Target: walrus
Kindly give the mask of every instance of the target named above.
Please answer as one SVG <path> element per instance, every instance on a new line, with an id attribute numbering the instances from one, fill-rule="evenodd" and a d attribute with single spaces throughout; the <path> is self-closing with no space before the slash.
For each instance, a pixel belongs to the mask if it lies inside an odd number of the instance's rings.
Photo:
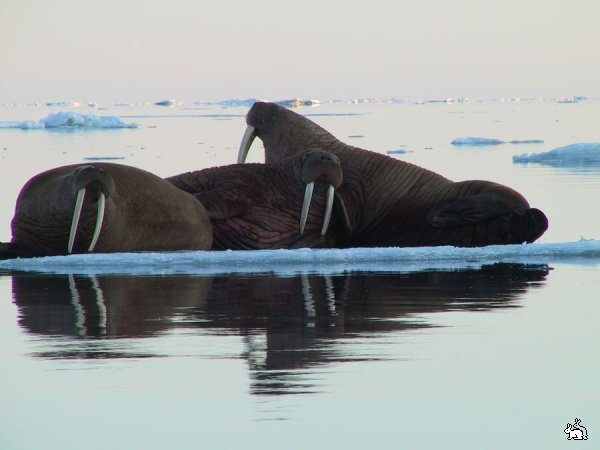
<path id="1" fill-rule="evenodd" d="M 190 193 L 203 204 L 209 215 L 213 229 L 213 250 L 269 249 L 309 247 L 335 247 L 335 234 L 329 230 L 335 191 L 342 183 L 343 177 L 338 157 L 327 152 L 311 149 L 272 164 L 236 164 L 204 169 L 172 176 L 166 179 L 176 187 Z"/>
<path id="2" fill-rule="evenodd" d="M 336 230 L 335 245 L 339 247 L 418 246 L 435 246 L 448 245 L 465 247 L 504 244 L 530 243 L 538 239 L 548 228 L 548 219 L 542 211 L 531 207 L 523 195 L 511 188 L 491 181 L 477 180 L 455 182 L 424 168 L 374 152 L 347 145 L 306 117 L 273 103 L 257 102 L 251 107 L 246 116 L 247 128 L 242 139 L 238 155 L 238 163 L 243 163 L 254 138 L 259 137 L 265 146 L 265 163 L 275 163 L 310 148 L 319 149 L 339 157 L 345 182 L 336 191 L 333 211 L 338 226 L 331 226 L 332 233 Z"/>
<path id="3" fill-rule="evenodd" d="M 34 176 L 24 185 L 17 198 L 14 216 L 11 223 L 12 238 L 9 243 L 0 243 L 0 258 L 6 258 L 64 255 L 74 253 L 98 253 L 150 251 L 206 250 L 212 247 L 212 230 L 207 213 L 202 204 L 189 194 L 178 189 L 163 179 L 149 172 L 126 165 L 108 163 L 70 165 L 54 168 Z"/>

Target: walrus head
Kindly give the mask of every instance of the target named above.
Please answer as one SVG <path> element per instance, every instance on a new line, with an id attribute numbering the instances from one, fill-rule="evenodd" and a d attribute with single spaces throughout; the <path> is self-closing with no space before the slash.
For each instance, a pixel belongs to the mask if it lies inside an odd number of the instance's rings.
<path id="1" fill-rule="evenodd" d="M 313 193 L 315 180 L 318 178 L 326 178 L 328 182 L 328 187 L 326 205 L 324 219 L 321 234 L 325 235 L 330 221 L 334 198 L 334 190 L 340 187 L 343 181 L 343 175 L 339 158 L 330 153 L 314 149 L 310 149 L 302 155 L 302 171 L 301 180 L 306 186 L 304 199 L 301 212 L 300 227 L 300 234 L 303 234 Z"/>
<path id="2" fill-rule="evenodd" d="M 54 254 L 72 254 L 78 229 L 84 216 L 86 223 L 86 229 L 91 228 L 91 223 L 95 222 L 92 238 L 86 245 L 88 251 L 93 251 L 98 241 L 104 220 L 106 200 L 115 192 L 115 183 L 111 175 L 102 169 L 91 165 L 67 166 L 47 171 L 37 175 L 27 182 L 20 192 L 11 226 L 13 235 L 12 246 L 26 256 Z M 83 205 L 90 205 L 96 211 L 93 212 L 86 207 L 86 214 L 82 216 Z"/>
<path id="3" fill-rule="evenodd" d="M 76 193 L 76 200 L 71 225 L 67 250 L 69 254 L 72 253 L 73 246 L 81 213 L 83 202 L 87 193 L 98 200 L 98 208 L 96 222 L 92 239 L 89 246 L 88 251 L 92 252 L 97 242 L 102 227 L 104 216 L 106 198 L 114 192 L 115 186 L 113 178 L 103 170 L 90 165 L 78 167 L 72 176 L 72 183 L 73 193 Z"/>

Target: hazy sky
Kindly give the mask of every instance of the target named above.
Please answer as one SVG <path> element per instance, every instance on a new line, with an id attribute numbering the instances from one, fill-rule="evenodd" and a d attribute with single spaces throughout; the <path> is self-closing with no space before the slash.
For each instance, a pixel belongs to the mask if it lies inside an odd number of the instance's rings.
<path id="1" fill-rule="evenodd" d="M 16 101 L 96 100 L 150 101 L 163 98 L 190 100 L 214 100 L 237 97 L 281 98 L 386 97 L 435 98 L 442 97 L 537 96 L 600 95 L 600 0 L 374 0 L 355 2 L 348 0 L 305 0 L 290 2 L 283 0 L 174 0 L 162 1 L 140 0 L 0 0 L 0 103 Z"/>

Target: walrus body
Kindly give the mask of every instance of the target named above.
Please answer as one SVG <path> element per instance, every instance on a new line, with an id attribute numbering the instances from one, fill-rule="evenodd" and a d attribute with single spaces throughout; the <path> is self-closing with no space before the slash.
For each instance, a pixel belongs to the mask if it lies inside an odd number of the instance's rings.
<path id="1" fill-rule="evenodd" d="M 536 241 L 548 227 L 547 217 L 539 210 L 530 207 L 526 199 L 513 189 L 494 182 L 478 180 L 454 182 L 424 168 L 380 154 L 344 144 L 323 128 L 301 115 L 275 104 L 259 102 L 253 105 L 246 117 L 248 128 L 241 144 L 237 162 L 243 162 L 254 137 L 258 136 L 264 144 L 266 162 L 271 164 L 309 148 L 315 148 L 332 153 L 340 159 L 344 182 L 336 192 L 334 207 L 334 220 L 329 233 L 337 232 L 335 240 L 337 247 L 374 246 L 481 246 L 495 244 L 511 244 Z"/>
<path id="2" fill-rule="evenodd" d="M 327 233 L 335 189 L 342 183 L 342 175 L 338 159 L 329 153 L 320 151 L 306 151 L 272 164 L 238 164 L 211 168 L 180 174 L 166 179 L 176 187 L 193 195 L 203 204 L 209 215 L 213 229 L 213 249 L 251 250 L 308 247 L 331 247 L 335 245 L 333 233 Z"/>
<path id="3" fill-rule="evenodd" d="M 178 189 L 160 177 L 140 169 L 124 165 L 108 163 L 95 163 L 64 166 L 52 169 L 37 175 L 28 181 L 22 189 L 17 199 L 14 217 L 11 224 L 12 234 L 11 243 L 0 243 L 0 258 L 45 256 L 92 252 L 97 253 L 143 251 L 208 250 L 212 244 L 212 229 L 205 209 L 194 197 Z"/>

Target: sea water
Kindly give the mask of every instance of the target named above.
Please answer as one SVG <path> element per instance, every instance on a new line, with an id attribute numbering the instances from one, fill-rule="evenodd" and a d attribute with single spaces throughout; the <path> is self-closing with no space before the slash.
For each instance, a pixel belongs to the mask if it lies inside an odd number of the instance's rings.
<path id="1" fill-rule="evenodd" d="M 597 296 L 600 286 L 600 211 L 596 206 L 600 191 L 600 166 L 588 156 L 600 139 L 600 102 L 592 100 L 563 104 L 548 100 L 519 102 L 490 101 L 466 103 L 333 102 L 295 109 L 348 143 L 426 167 L 454 180 L 487 179 L 510 185 L 547 214 L 551 226 L 537 244 L 470 248 L 308 250 L 261 252 L 192 252 L 137 255 L 86 255 L 0 262 L 0 448 L 215 448 L 476 448 L 563 448 L 566 424 L 580 417 L 592 440 L 600 421 L 598 413 L 600 362 L 596 332 Z M 34 174 L 59 165 L 107 160 L 140 167 L 163 176 L 235 162 L 249 104 L 210 104 L 183 102 L 169 108 L 152 105 L 7 105 L 0 108 L 0 241 L 8 240 L 15 199 L 22 185 Z M 559 161 L 520 157 L 566 147 Z M 258 140 L 249 154 L 251 161 L 263 161 Z"/>

